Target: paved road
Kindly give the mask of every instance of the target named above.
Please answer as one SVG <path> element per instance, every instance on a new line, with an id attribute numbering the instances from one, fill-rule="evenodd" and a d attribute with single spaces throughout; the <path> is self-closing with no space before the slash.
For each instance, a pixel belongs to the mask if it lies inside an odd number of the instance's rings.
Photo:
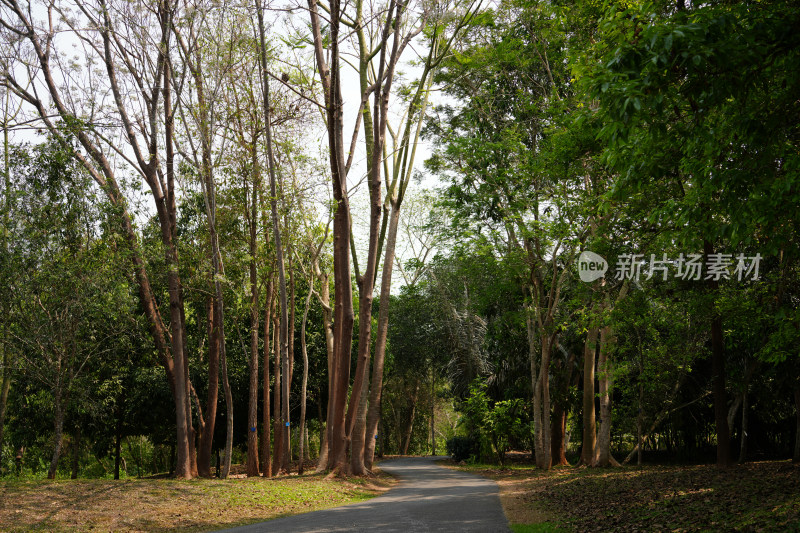
<path id="1" fill-rule="evenodd" d="M 501 506 L 496 483 L 481 477 L 440 467 L 433 462 L 442 458 L 418 457 L 398 459 L 382 462 L 379 468 L 398 477 L 400 481 L 398 485 L 382 496 L 360 503 L 278 519 L 224 531 L 239 533 L 272 532 L 286 533 L 297 532 L 356 532 L 371 531 L 408 533 L 433 531 L 448 532 L 508 532 L 509 528 Z"/>

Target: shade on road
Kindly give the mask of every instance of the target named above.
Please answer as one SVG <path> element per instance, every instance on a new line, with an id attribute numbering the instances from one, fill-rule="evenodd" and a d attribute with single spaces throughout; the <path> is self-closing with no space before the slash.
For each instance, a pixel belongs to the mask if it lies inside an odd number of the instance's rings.
<path id="1" fill-rule="evenodd" d="M 436 457 L 414 457 L 386 461 L 380 464 L 381 469 L 398 477 L 400 481 L 397 486 L 382 496 L 360 503 L 288 517 L 231 529 L 224 531 L 240 533 L 271 532 L 291 533 L 296 532 L 338 532 L 369 531 L 392 532 L 508 532 L 509 528 L 500 503 L 497 484 L 492 481 L 475 475 L 444 468 L 435 464 Z"/>

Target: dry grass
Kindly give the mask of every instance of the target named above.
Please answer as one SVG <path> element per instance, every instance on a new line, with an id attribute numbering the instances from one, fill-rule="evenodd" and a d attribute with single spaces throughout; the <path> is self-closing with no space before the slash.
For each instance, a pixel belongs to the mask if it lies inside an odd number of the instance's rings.
<path id="1" fill-rule="evenodd" d="M 384 474 L 372 479 L 326 479 L 320 474 L 269 479 L 245 478 L 183 481 L 164 479 L 112 480 L 0 481 L 0 531 L 18 532 L 29 531 L 51 531 L 56 532 L 79 531 L 116 532 L 205 531 L 246 524 L 283 516 L 338 506 L 371 498 L 386 490 L 394 481 Z"/>
<path id="2" fill-rule="evenodd" d="M 500 486 L 502 503 L 510 524 L 527 525 L 518 531 L 539 531 L 545 529 L 534 527 L 547 524 L 551 527 L 576 532 L 611 531 L 691 531 L 800 532 L 800 468 L 786 461 L 765 461 L 736 466 L 722 471 L 710 465 L 676 466 L 655 466 L 596 469 L 561 467 L 545 472 L 523 464 L 516 464 L 507 469 L 486 465 L 464 466 L 458 468 L 487 476 L 497 481 Z"/>

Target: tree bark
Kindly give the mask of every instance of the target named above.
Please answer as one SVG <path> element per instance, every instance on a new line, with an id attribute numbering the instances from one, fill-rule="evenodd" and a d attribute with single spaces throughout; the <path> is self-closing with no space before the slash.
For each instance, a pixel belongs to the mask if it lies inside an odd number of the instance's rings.
<path id="1" fill-rule="evenodd" d="M 330 401 L 330 392 L 333 388 L 334 348 L 334 338 L 332 320 L 332 310 L 330 306 L 330 291 L 328 274 L 321 271 L 318 261 L 315 261 L 313 265 L 316 275 L 320 283 L 319 300 L 323 308 L 323 325 L 325 332 L 327 359 L 329 400 L 326 407 L 326 417 L 320 440 L 320 452 L 316 471 L 318 473 L 324 470 L 328 466 L 329 444 L 328 439 L 332 408 L 332 404 Z M 320 420 L 322 423 L 322 395 L 320 394 L 319 402 L 320 416 Z"/>
<path id="2" fill-rule="evenodd" d="M 288 349 L 293 343 L 289 334 L 290 329 L 288 319 L 288 310 L 282 311 L 281 318 L 282 323 L 281 332 L 284 336 L 281 346 L 282 352 L 282 372 L 283 378 L 282 382 L 281 417 L 281 428 L 283 433 L 282 444 L 281 471 L 288 473 L 290 468 L 291 448 L 290 406 L 289 405 L 292 368 L 291 360 L 293 359 L 293 353 Z M 294 313 L 294 301 L 287 303 L 286 287 L 284 281 L 284 288 L 282 299 L 288 305 L 292 308 L 292 316 Z"/>
<path id="3" fill-rule="evenodd" d="M 529 356 L 532 397 L 533 410 L 534 440 L 533 453 L 537 467 L 541 461 L 542 447 L 542 436 L 541 427 L 542 423 L 541 410 L 540 382 L 538 378 L 537 351 L 536 335 L 533 317 L 533 309 L 527 306 L 526 311 L 526 324 Z"/>
<path id="4" fill-rule="evenodd" d="M 0 384 L 0 449 L 1 451 L 4 440 L 4 426 L 5 420 L 11 381 L 11 376 L 10 359 L 7 348 L 3 344 L 3 364 L 2 381 Z"/>
<path id="5" fill-rule="evenodd" d="M 272 464 L 270 459 L 271 437 L 270 392 L 270 380 L 269 357 L 271 344 L 269 332 L 274 306 L 274 281 L 271 274 L 269 280 L 267 287 L 267 296 L 265 308 L 264 329 L 263 336 L 264 340 L 263 365 L 262 417 L 262 435 L 260 453 L 260 461 L 262 473 L 265 477 L 272 477 Z M 273 329 L 273 335 L 276 333 Z"/>
<path id="6" fill-rule="evenodd" d="M 75 433 L 73 437 L 72 446 L 71 479 L 77 479 L 79 470 L 80 449 L 82 436 L 81 433 L 81 428 L 80 424 L 76 424 Z"/>
<path id="7" fill-rule="evenodd" d="M 409 400 L 409 409 L 410 411 L 408 421 L 404 433 L 404 438 L 403 442 L 402 455 L 408 455 L 408 451 L 413 431 L 413 425 L 416 413 L 416 409 L 419 389 L 419 382 L 417 382 L 414 393 L 412 395 Z"/>
<path id="8" fill-rule="evenodd" d="M 731 465 L 730 440 L 730 430 L 727 420 L 727 403 L 726 380 L 724 337 L 721 318 L 716 308 L 712 307 L 710 315 L 712 317 L 711 328 L 712 354 L 712 387 L 714 398 L 714 405 L 717 446 L 717 467 L 726 468 Z M 704 246 L 705 261 L 708 261 L 708 256 L 713 253 L 713 244 L 705 239 Z M 713 279 L 708 281 L 708 285 L 712 293 L 716 293 L 719 284 Z"/>
<path id="9" fill-rule="evenodd" d="M 311 279 L 309 279 L 309 290 L 306 299 L 301 328 L 301 348 L 303 359 L 303 371 L 301 391 L 301 407 L 299 427 L 299 466 L 298 473 L 303 475 L 304 469 L 305 448 L 306 414 L 307 387 L 308 377 L 308 358 L 306 340 L 306 328 L 310 304 L 312 293 L 311 288 L 313 284 Z"/>
<path id="10" fill-rule="evenodd" d="M 611 402 L 610 391 L 612 380 L 611 374 L 612 370 L 609 354 L 612 342 L 613 332 L 611 326 L 604 326 L 601 331 L 600 349 L 598 359 L 600 408 L 600 425 L 592 465 L 604 467 L 611 465 L 610 447 L 611 443 Z"/>
<path id="11" fill-rule="evenodd" d="M 365 271 L 359 282 L 359 336 L 356 372 L 347 416 L 354 419 L 348 421 L 348 436 L 351 440 L 352 453 L 351 460 L 351 469 L 354 475 L 363 475 L 366 471 L 364 458 L 367 409 L 367 394 L 361 388 L 368 388 L 371 339 L 371 322 L 373 297 L 380 248 L 382 177 L 381 173 L 387 125 L 388 107 L 395 67 L 399 57 L 401 36 L 400 27 L 405 3 L 392 0 L 389 4 L 381 38 L 380 56 L 376 79 L 377 89 L 374 95 L 372 123 L 373 128 L 371 145 L 368 149 L 368 156 L 371 160 L 368 166 L 370 201 L 370 228 L 368 253 Z M 357 419 L 359 432 L 353 432 Z M 393 37 L 392 48 L 389 48 L 389 37 Z"/>
<path id="12" fill-rule="evenodd" d="M 177 440 L 176 477 L 188 479 L 192 477 L 192 450 L 191 431 L 188 386 L 187 378 L 188 370 L 188 362 L 185 357 L 185 329 L 183 324 L 181 285 L 179 274 L 179 261 L 176 241 L 177 233 L 176 208 L 174 190 L 174 157 L 173 150 L 174 128 L 171 100 L 171 80 L 169 62 L 164 60 L 164 84 L 163 89 L 165 125 L 166 175 L 168 185 L 166 198 L 161 198 L 157 209 L 165 249 L 169 295 L 170 321 L 172 344 L 172 354 L 175 364 L 175 383 L 174 390 L 177 425 Z M 165 45 L 168 49 L 171 20 L 171 12 L 167 6 L 161 13 Z"/>
<path id="13" fill-rule="evenodd" d="M 591 466 L 596 442 L 595 404 L 595 358 L 599 328 L 592 326 L 588 330 L 584 348 L 583 391 L 583 427 L 582 450 L 579 464 Z"/>
<path id="14" fill-rule="evenodd" d="M 551 444 L 551 455 L 554 465 L 565 466 L 569 465 L 565 453 L 565 438 L 566 412 L 560 403 L 554 403 L 551 432 L 552 437 Z"/>
<path id="15" fill-rule="evenodd" d="M 295 273 L 295 267 L 292 252 L 291 243 L 289 243 L 288 249 L 286 254 L 289 258 L 288 271 L 289 278 L 288 289 L 288 301 L 289 309 L 287 343 L 288 362 L 289 366 L 288 377 L 289 389 L 293 380 L 295 359 L 294 342 L 295 332 L 296 310 L 295 294 L 296 286 L 294 277 Z M 285 225 L 287 235 L 289 232 L 289 221 L 287 214 Z"/>
<path id="16" fill-rule="evenodd" d="M 280 442 L 283 447 L 279 467 L 277 471 L 288 467 L 289 438 L 289 401 L 288 320 L 287 286 L 285 272 L 284 258 L 277 206 L 277 188 L 271 124 L 271 108 L 267 62 L 266 42 L 263 15 L 263 6 L 257 5 L 259 33 L 259 55 L 261 67 L 263 99 L 264 106 L 267 158 L 270 182 L 270 198 L 272 222 L 279 284 L 280 312 L 279 339 L 284 381 L 283 386 L 283 399 L 281 407 L 281 425 L 283 437 Z"/>
<path id="17" fill-rule="evenodd" d="M 551 444 L 551 435 L 550 431 L 551 423 L 551 411 L 549 385 L 549 374 L 552 344 L 550 336 L 542 332 L 542 349 L 540 375 L 540 379 L 541 383 L 540 387 L 542 400 L 542 430 L 543 434 L 542 445 L 542 449 L 544 453 L 541 468 L 548 469 L 552 467 Z"/>
<path id="18" fill-rule="evenodd" d="M 0 453 L 2 453 L 4 438 L 4 428 L 8 397 L 11 381 L 11 362 L 7 342 L 9 338 L 8 329 L 8 320 L 9 314 L 7 294 L 5 290 L 0 296 L 3 301 L 1 310 L 2 316 L 2 341 L 0 341 L 0 350 L 2 354 L 2 369 L 0 383 Z M 8 122 L 9 118 L 6 107 L 3 118 L 4 186 L 3 211 L 3 223 L 5 228 L 10 228 L 11 193 L 9 127 Z M 2 254 L 8 254 L 8 231 L 1 231 L 2 241 Z"/>
<path id="19" fill-rule="evenodd" d="M 55 412 L 54 419 L 54 431 L 53 440 L 54 448 L 48 472 L 48 479 L 55 479 L 62 448 L 63 427 L 64 417 L 64 403 L 62 400 L 62 395 L 61 390 L 55 390 L 54 408 Z"/>
<path id="20" fill-rule="evenodd" d="M 217 315 L 214 311 L 216 305 L 213 297 L 208 301 L 207 336 L 209 340 L 208 363 L 208 387 L 204 421 L 201 425 L 197 459 L 198 475 L 205 478 L 211 478 L 211 460 L 213 441 L 218 404 L 220 352 L 220 344 L 218 334 L 220 326 L 217 322 Z"/>
<path id="21" fill-rule="evenodd" d="M 280 426 L 281 418 L 281 362 L 280 339 L 280 319 L 277 313 L 273 317 L 273 342 L 274 364 L 273 370 L 274 378 L 272 408 L 273 406 L 273 436 L 274 442 L 273 446 L 272 467 L 272 474 L 277 476 L 280 472 L 280 461 L 283 454 L 283 433 Z"/>
<path id="22" fill-rule="evenodd" d="M 249 270 L 251 301 L 251 315 L 250 369 L 248 415 L 247 454 L 247 477 L 257 477 L 260 473 L 258 451 L 258 423 L 257 419 L 258 409 L 258 366 L 259 352 L 258 348 L 259 324 L 259 298 L 256 260 L 257 252 L 257 213 L 259 184 L 254 172 L 252 193 L 248 216 L 250 237 L 249 242 L 250 261 Z M 264 343 L 268 343 L 268 337 Z"/>
<path id="23" fill-rule="evenodd" d="M 121 444 L 124 420 L 124 412 L 125 390 L 123 387 L 116 410 L 115 446 L 114 480 L 120 480 L 121 449 Z"/>
<path id="24" fill-rule="evenodd" d="M 563 400 L 553 404 L 553 415 L 551 427 L 551 456 L 554 465 L 565 466 L 569 466 L 566 456 L 566 449 L 568 438 L 566 434 L 566 424 L 568 409 L 563 403 Z M 563 391 L 559 396 L 563 399 L 568 398 L 570 386 L 573 384 L 574 367 L 576 356 L 574 352 L 570 352 L 567 358 L 564 370 L 564 376 Z M 579 375 L 575 375 L 576 378 L 575 383 L 576 386 Z"/>
<path id="25" fill-rule="evenodd" d="M 740 452 L 738 461 L 740 464 L 746 462 L 747 456 L 747 441 L 749 401 L 748 396 L 748 384 L 746 380 L 744 387 L 742 407 L 740 446 Z"/>
<path id="26" fill-rule="evenodd" d="M 233 404 L 232 393 L 228 377 L 226 348 L 224 342 L 224 317 L 220 315 L 219 320 L 220 324 L 219 328 L 221 337 L 220 342 L 220 367 L 222 378 L 223 389 L 226 405 L 226 437 L 224 457 L 221 478 L 226 479 L 230 473 L 233 442 Z M 218 305 L 218 314 L 221 311 L 222 305 Z"/>
<path id="27" fill-rule="evenodd" d="M 431 387 L 430 390 L 430 424 L 431 446 L 431 455 L 436 457 L 436 446 L 435 423 L 435 378 L 433 368 L 431 365 L 430 380 Z"/>
<path id="28" fill-rule="evenodd" d="M 364 467 L 371 470 L 373 465 L 380 415 L 380 407 L 382 396 L 383 376 L 388 335 L 388 324 L 392 271 L 395 257 L 396 241 L 400 215 L 399 202 L 396 208 L 393 200 L 390 216 L 381 283 L 378 324 L 376 335 L 375 354 L 373 365 L 368 409 L 366 420 L 364 444 Z"/>

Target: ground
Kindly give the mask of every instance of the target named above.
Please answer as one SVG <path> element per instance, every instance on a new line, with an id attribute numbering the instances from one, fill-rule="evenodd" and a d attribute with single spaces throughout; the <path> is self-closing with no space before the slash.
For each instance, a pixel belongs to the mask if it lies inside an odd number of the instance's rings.
<path id="1" fill-rule="evenodd" d="M 368 479 L 327 479 L 321 475 L 293 475 L 274 479 L 244 478 L 181 481 L 166 479 L 25 481 L 0 480 L 0 532 L 46 531 L 59 532 L 76 531 L 119 532 L 208 531 L 365 500 L 384 492 L 393 481 L 385 476 Z"/>
<path id="2" fill-rule="evenodd" d="M 514 531 L 572 531 L 576 532 L 693 531 L 800 532 L 800 467 L 787 461 L 766 461 L 734 466 L 722 471 L 711 465 L 677 466 L 654 466 L 596 469 L 559 467 L 545 473 L 526 464 L 513 464 L 504 469 L 485 465 L 463 466 L 458 468 L 486 475 L 497 481 L 501 489 L 501 501 Z"/>

